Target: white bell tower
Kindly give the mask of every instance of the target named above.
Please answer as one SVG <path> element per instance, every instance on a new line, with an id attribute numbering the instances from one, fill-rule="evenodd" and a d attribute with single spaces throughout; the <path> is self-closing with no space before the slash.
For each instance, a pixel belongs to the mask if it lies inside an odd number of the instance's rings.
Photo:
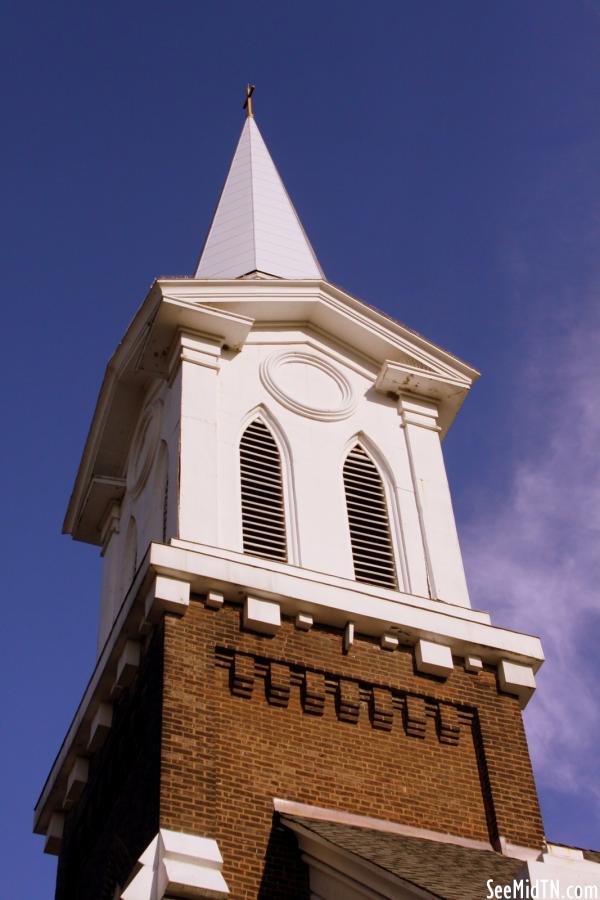
<path id="1" fill-rule="evenodd" d="M 277 562 L 300 579 L 354 582 L 357 550 L 362 539 L 364 553 L 377 555 L 377 533 L 356 519 L 363 536 L 352 539 L 343 473 L 346 459 L 356 445 L 362 448 L 380 482 L 393 579 L 378 580 L 375 560 L 368 580 L 363 572 L 361 591 L 380 595 L 395 604 L 405 599 L 423 607 L 440 600 L 452 607 L 470 607 L 440 442 L 478 373 L 404 326 L 327 283 L 254 120 L 247 117 L 194 279 L 160 279 L 155 283 L 110 364 L 64 527 L 77 538 L 101 544 L 105 558 L 98 647 L 103 645 L 127 590 L 152 541 L 171 548 L 170 552 L 202 552 L 225 561 L 244 554 L 240 440 L 250 422 L 261 421 L 276 444 L 279 459 L 286 552 Z M 262 507 L 244 512 L 261 524 Z"/>

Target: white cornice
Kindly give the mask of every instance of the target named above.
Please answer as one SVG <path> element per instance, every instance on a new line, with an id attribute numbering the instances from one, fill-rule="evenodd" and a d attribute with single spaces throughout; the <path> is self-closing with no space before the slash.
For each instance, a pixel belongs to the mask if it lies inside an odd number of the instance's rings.
<path id="1" fill-rule="evenodd" d="M 161 303 L 154 319 L 139 364 L 145 371 L 164 376 L 168 370 L 166 351 L 171 345 L 174 333 L 189 330 L 195 333 L 204 334 L 213 340 L 217 339 L 221 345 L 236 350 L 242 347 L 253 325 L 253 318 L 163 294 Z"/>
<path id="2" fill-rule="evenodd" d="M 242 345 L 252 326 L 252 319 L 230 312 L 187 302 L 181 299 L 163 296 L 161 287 L 155 282 L 107 366 L 62 530 L 90 543 L 101 544 L 100 524 L 96 510 L 91 516 L 86 515 L 87 504 L 95 479 L 122 479 L 132 435 L 123 431 L 123 421 L 135 423 L 139 414 L 143 388 L 157 378 L 165 378 L 168 374 L 169 355 L 175 335 L 182 329 L 205 333 L 209 337 L 235 348 Z M 103 460 L 103 448 L 109 444 L 108 463 Z M 118 419 L 119 427 L 112 428 L 111 417 Z"/>
<path id="3" fill-rule="evenodd" d="M 255 328 L 308 327 L 322 334 L 331 336 L 342 346 L 346 346 L 382 371 L 376 387 L 384 392 L 396 392 L 402 384 L 405 391 L 418 393 L 440 401 L 440 424 L 443 437 L 452 423 L 470 387 L 480 375 L 476 370 L 406 327 L 327 282 L 278 280 L 251 284 L 237 280 L 211 282 L 186 279 L 169 281 L 162 288 L 170 297 L 191 300 L 213 308 L 224 309 L 251 317 Z"/>
<path id="4" fill-rule="evenodd" d="M 438 410 L 439 428 L 443 437 L 457 414 L 471 386 L 471 379 L 463 374 L 452 371 L 448 367 L 437 364 L 420 367 L 390 360 L 385 360 L 381 367 L 375 386 L 377 390 L 386 395 L 393 394 L 397 396 L 411 394 L 434 401 Z"/>
<path id="5" fill-rule="evenodd" d="M 81 516 L 86 493 L 88 492 L 100 443 L 105 430 L 120 374 L 127 368 L 127 362 L 133 359 L 149 330 L 160 303 L 160 293 L 156 288 L 156 281 L 151 287 L 107 365 L 93 415 L 63 524 L 63 533 L 74 534 Z M 123 472 L 110 473 L 122 478 Z"/>
<path id="6" fill-rule="evenodd" d="M 237 279 L 225 279 L 215 280 L 184 278 L 164 278 L 157 281 L 163 291 L 173 296 L 190 299 L 194 297 L 205 298 L 203 302 L 219 304 L 238 301 L 242 292 L 248 300 L 262 299 L 270 302 L 291 297 L 309 299 L 320 293 L 338 304 L 349 313 L 358 313 L 362 320 L 380 328 L 390 336 L 408 339 L 413 350 L 418 347 L 427 353 L 432 353 L 440 362 L 445 361 L 449 367 L 463 373 L 473 381 L 477 379 L 480 373 L 468 364 L 387 314 L 329 282 L 321 280 L 295 280 L 277 279 L 266 281 L 249 281 Z"/>
<path id="7" fill-rule="evenodd" d="M 166 378 L 174 336 L 182 329 L 205 335 L 232 349 L 241 350 L 252 328 L 308 327 L 325 336 L 331 335 L 338 345 L 350 349 L 381 373 L 376 385 L 381 391 L 394 391 L 408 378 L 404 390 L 416 390 L 440 402 L 439 414 L 442 437 L 450 425 L 472 382 L 479 376 L 475 370 L 398 322 L 327 282 L 314 280 L 246 280 L 160 279 L 155 282 L 108 364 L 64 523 L 64 531 L 79 539 L 98 544 L 102 542 L 96 514 L 86 516 L 85 509 L 92 476 L 122 478 L 132 435 L 122 428 L 123 422 L 136 423 L 143 394 L 155 378 Z"/>
<path id="8" fill-rule="evenodd" d="M 505 658 L 538 670 L 545 658 L 538 637 L 491 625 L 489 614 L 462 606 L 377 587 L 283 563 L 254 557 L 233 551 L 172 539 L 171 545 L 151 544 L 150 562 L 155 571 L 173 578 L 184 578 L 190 582 L 193 591 L 201 594 L 210 589 L 219 590 L 227 599 L 238 600 L 246 593 L 281 604 L 281 612 L 294 618 L 299 612 L 312 615 L 315 622 L 344 628 L 348 621 L 353 621 L 357 632 L 379 638 L 383 633 L 392 633 L 406 643 L 414 645 L 419 638 L 448 646 L 456 656 L 477 654 L 488 664 L 495 665 Z"/>
<path id="9" fill-rule="evenodd" d="M 539 638 L 506 629 L 493 627 L 486 613 L 377 587 L 231 551 L 175 540 L 176 546 L 151 543 L 123 602 L 101 652 L 94 671 L 35 808 L 34 831 L 45 834 L 52 814 L 61 810 L 69 772 L 78 756 L 89 757 L 90 728 L 99 705 L 112 699 L 125 651 L 140 639 L 164 611 L 185 616 L 189 603 L 190 590 L 200 595 L 219 594 L 229 602 L 240 603 L 249 596 L 277 605 L 282 614 L 295 618 L 300 614 L 311 618 L 315 625 L 332 625 L 344 630 L 348 621 L 354 622 L 356 634 L 375 636 L 392 633 L 406 645 L 414 645 L 420 639 L 430 640 L 451 648 L 456 657 L 475 653 L 491 666 L 506 658 L 538 669 L 544 659 Z M 220 608 L 221 603 L 213 604 L 209 608 Z"/>

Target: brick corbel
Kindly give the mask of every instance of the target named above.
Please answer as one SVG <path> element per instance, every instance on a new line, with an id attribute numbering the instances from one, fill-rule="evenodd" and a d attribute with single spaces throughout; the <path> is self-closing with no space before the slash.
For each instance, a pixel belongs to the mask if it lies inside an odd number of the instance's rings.
<path id="1" fill-rule="evenodd" d="M 426 731 L 426 713 L 425 702 L 423 698 L 409 695 L 405 699 L 404 711 L 405 717 L 405 725 L 407 734 L 415 737 L 424 738 Z"/>
<path id="2" fill-rule="evenodd" d="M 456 746 L 459 742 L 462 724 L 470 721 L 469 714 L 450 703 L 427 699 L 413 694 L 406 695 L 383 685 L 368 685 L 361 691 L 359 682 L 348 677 L 333 676 L 312 670 L 299 670 L 293 665 L 280 659 L 266 659 L 226 648 L 217 648 L 217 664 L 229 669 L 229 686 L 232 694 L 246 698 L 252 697 L 257 679 L 265 679 L 264 698 L 273 706 L 288 708 L 293 686 L 300 686 L 302 707 L 305 714 L 320 716 L 324 714 L 327 690 L 335 694 L 335 708 L 338 721 L 356 724 L 359 720 L 361 699 L 368 701 L 369 720 L 373 728 L 389 732 L 394 728 L 395 707 L 402 717 L 405 733 L 411 737 L 426 738 L 428 715 L 434 719 L 435 733 L 440 743 Z"/>
<path id="3" fill-rule="evenodd" d="M 267 684 L 267 694 L 270 704 L 278 706 L 287 707 L 290 695 L 290 667 L 284 664 L 271 661 L 269 664 L 269 668 Z"/>
<path id="4" fill-rule="evenodd" d="M 458 710 L 453 705 L 441 703 L 438 707 L 438 720 L 439 736 L 440 742 L 455 745 L 459 744 L 460 730 L 460 724 L 458 714 Z"/>
<path id="5" fill-rule="evenodd" d="M 338 686 L 338 694 L 337 698 L 338 716 L 341 721 L 349 722 L 354 724 L 358 721 L 360 709 L 360 695 L 359 686 L 357 682 L 344 679 L 340 679 Z"/>
<path id="6" fill-rule="evenodd" d="M 315 715 L 322 715 L 324 710 L 325 702 L 325 679 L 323 673 L 307 671 L 306 670 L 304 680 L 303 698 L 304 702 L 304 712 Z"/>
<path id="7" fill-rule="evenodd" d="M 255 676 L 255 663 L 253 657 L 235 652 L 233 659 L 233 664 L 231 668 L 231 689 L 232 693 L 238 696 L 249 698 L 253 691 Z"/>
<path id="8" fill-rule="evenodd" d="M 371 719 L 373 727 L 382 730 L 391 731 L 393 723 L 393 702 L 391 692 L 387 689 L 373 686 L 371 693 Z"/>

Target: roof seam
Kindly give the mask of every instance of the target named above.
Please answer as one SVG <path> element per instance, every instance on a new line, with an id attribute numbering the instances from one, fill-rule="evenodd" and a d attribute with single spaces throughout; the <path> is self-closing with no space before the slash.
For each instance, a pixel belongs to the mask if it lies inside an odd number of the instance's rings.
<path id="1" fill-rule="evenodd" d="M 253 133 L 251 124 L 253 120 L 249 116 L 247 123 L 249 138 L 250 177 L 251 184 L 250 189 L 251 204 L 252 238 L 254 266 L 255 271 L 258 267 L 258 254 L 256 242 L 255 189 L 255 181 L 253 163 Z"/>

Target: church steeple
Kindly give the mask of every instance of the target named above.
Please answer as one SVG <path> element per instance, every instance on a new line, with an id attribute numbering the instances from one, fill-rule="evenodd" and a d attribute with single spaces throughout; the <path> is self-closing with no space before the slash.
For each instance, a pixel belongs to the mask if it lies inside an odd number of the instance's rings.
<path id="1" fill-rule="evenodd" d="M 248 98 L 248 113 L 195 273 L 195 278 L 238 278 L 256 272 L 284 279 L 324 279 L 324 274 L 251 112 L 250 102 Z"/>
<path id="2" fill-rule="evenodd" d="M 46 852 L 59 854 L 56 900 L 158 900 L 194 897 L 303 900 L 312 897 L 483 897 L 492 879 L 504 885 L 527 864 L 527 878 L 594 880 L 594 864 L 569 847 L 539 855 L 546 844 L 520 713 L 531 696 L 544 653 L 537 637 L 494 626 L 488 613 L 470 605 L 441 442 L 479 373 L 421 336 L 326 281 L 253 119 L 249 85 L 245 124 L 195 277 L 156 280 L 110 360 L 65 519 L 65 532 L 101 548 L 103 562 L 98 653 L 95 668 L 36 806 L 34 830 L 46 836 Z"/>

